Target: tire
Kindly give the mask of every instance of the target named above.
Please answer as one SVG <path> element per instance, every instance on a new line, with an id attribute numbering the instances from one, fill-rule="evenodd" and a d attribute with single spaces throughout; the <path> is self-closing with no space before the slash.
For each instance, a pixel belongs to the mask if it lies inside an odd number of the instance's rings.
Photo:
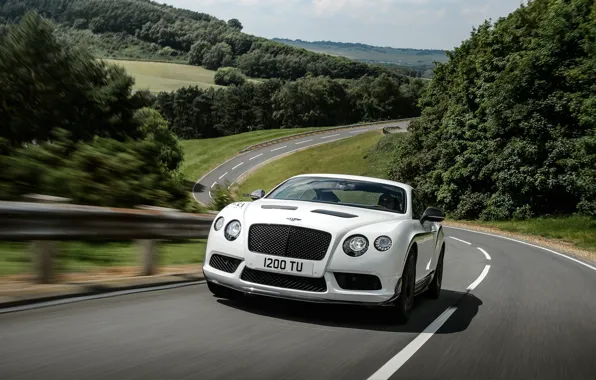
<path id="1" fill-rule="evenodd" d="M 443 245 L 439 258 L 433 279 L 430 284 L 426 294 L 429 298 L 434 299 L 438 299 L 440 295 L 441 291 L 442 284 L 443 270 L 443 265 L 444 253 L 445 249 Z"/>
<path id="2" fill-rule="evenodd" d="M 215 297 L 233 300 L 240 298 L 243 294 L 241 292 L 228 288 L 224 286 L 212 283 L 208 281 L 207 284 L 209 289 Z"/>
<path id="3" fill-rule="evenodd" d="M 405 264 L 402 279 L 402 287 L 401 292 L 398 298 L 395 302 L 394 309 L 394 313 L 398 323 L 407 323 L 410 317 L 411 311 L 413 307 L 415 296 L 416 263 L 414 255 L 409 254 Z"/>

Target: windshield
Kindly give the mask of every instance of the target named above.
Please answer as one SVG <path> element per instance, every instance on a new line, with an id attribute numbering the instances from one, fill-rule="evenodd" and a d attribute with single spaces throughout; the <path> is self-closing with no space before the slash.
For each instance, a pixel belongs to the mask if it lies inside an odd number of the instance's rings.
<path id="1" fill-rule="evenodd" d="M 335 178 L 309 177 L 299 177 L 288 180 L 268 195 L 266 199 L 305 201 L 373 209 L 403 214 L 406 212 L 406 191 L 399 187 L 373 182 L 341 179 Z"/>

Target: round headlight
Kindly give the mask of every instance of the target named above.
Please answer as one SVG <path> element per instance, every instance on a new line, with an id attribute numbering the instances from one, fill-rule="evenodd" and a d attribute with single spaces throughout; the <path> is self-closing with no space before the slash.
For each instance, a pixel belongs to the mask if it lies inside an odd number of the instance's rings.
<path id="1" fill-rule="evenodd" d="M 236 240 L 236 239 L 239 235 L 241 231 L 241 223 L 236 220 L 232 220 L 226 227 L 225 232 L 225 236 L 227 240 L 232 241 Z"/>
<path id="2" fill-rule="evenodd" d="M 374 245 L 377 250 L 382 251 L 386 251 L 390 249 L 392 245 L 392 240 L 387 236 L 380 236 L 375 240 Z"/>
<path id="3" fill-rule="evenodd" d="M 222 216 L 215 221 L 214 227 L 215 231 L 220 231 L 224 224 L 224 219 Z"/>
<path id="4" fill-rule="evenodd" d="M 367 251 L 368 247 L 368 241 L 365 236 L 357 235 L 347 238 L 343 245 L 343 249 L 346 254 L 353 257 L 358 257 L 363 255 Z"/>

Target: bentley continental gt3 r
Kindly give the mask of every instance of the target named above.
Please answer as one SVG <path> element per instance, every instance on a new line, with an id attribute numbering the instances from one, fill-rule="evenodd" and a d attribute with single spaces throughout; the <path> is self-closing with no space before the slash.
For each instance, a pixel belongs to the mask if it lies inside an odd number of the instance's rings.
<path id="1" fill-rule="evenodd" d="M 203 271 L 210 291 L 217 297 L 232 299 L 249 294 L 313 302 L 355 304 L 370 306 L 387 306 L 395 312 L 398 320 L 407 323 L 415 296 L 424 293 L 431 298 L 438 298 L 441 288 L 445 250 L 444 235 L 441 223 L 446 216 L 441 210 L 424 206 L 416 190 L 407 184 L 367 177 L 325 174 L 310 174 L 292 177 L 280 184 L 267 194 L 262 190 L 257 190 L 250 195 L 254 202 L 240 202 L 229 205 L 216 216 L 208 237 L 206 257 Z"/>

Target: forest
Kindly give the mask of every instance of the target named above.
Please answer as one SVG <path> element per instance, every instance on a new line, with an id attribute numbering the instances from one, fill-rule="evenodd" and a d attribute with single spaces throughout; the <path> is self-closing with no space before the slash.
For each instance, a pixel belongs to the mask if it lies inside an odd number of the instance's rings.
<path id="1" fill-rule="evenodd" d="M 421 100 L 422 116 L 411 125 L 408 137 L 398 143 L 389 174 L 391 178 L 414 184 L 422 191 L 428 203 L 442 207 L 455 218 L 493 220 L 522 219 L 540 216 L 558 216 L 576 214 L 596 216 L 596 7 L 592 0 L 534 0 L 493 24 L 487 21 L 472 32 L 470 38 L 449 54 L 449 61 L 436 67 L 434 77 Z"/>

